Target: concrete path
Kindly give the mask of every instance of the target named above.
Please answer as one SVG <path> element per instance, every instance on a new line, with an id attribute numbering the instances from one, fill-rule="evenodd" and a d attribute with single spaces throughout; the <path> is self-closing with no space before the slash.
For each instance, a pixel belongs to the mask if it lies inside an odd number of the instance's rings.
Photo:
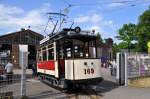
<path id="1" fill-rule="evenodd" d="M 130 87 L 126 87 L 122 86 L 124 87 L 119 87 L 108 92 L 101 94 L 103 95 L 102 99 L 150 99 L 150 89 L 146 88 L 138 88 Z"/>

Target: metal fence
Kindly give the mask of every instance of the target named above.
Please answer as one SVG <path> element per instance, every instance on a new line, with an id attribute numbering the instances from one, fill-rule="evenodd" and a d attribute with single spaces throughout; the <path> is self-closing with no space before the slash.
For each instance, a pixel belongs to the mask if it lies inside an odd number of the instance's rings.
<path id="1" fill-rule="evenodd" d="M 0 99 L 13 99 L 18 98 L 22 95 L 20 95 L 21 87 L 21 75 L 11 74 L 2 74 L 4 75 L 0 75 Z"/>
<path id="2" fill-rule="evenodd" d="M 4 65 L 5 64 L 0 64 L 0 99 L 19 99 L 26 94 L 26 79 L 27 81 L 26 77 L 27 73 L 26 75 L 27 59 L 28 52 L 27 54 L 27 52 L 23 52 L 19 54 L 21 56 L 19 56 L 21 69 L 14 69 L 12 73 L 6 73 L 7 70 L 5 70 L 6 64 Z M 1 59 L 0 57 L 0 62 L 4 63 L 3 62 L 2 57 Z M 5 61 L 8 61 L 6 62 L 10 61 L 9 57 L 8 60 L 6 58 Z M 27 76 L 30 77 L 31 77 L 31 75 Z"/>
<path id="3" fill-rule="evenodd" d="M 32 76 L 32 71 L 28 69 L 26 75 L 25 73 L 26 77 L 27 78 L 22 79 L 21 75 L 22 71 L 21 69 L 15 69 L 13 75 L 12 74 L 12 79 L 8 79 L 7 77 L 8 75 L 6 74 L 0 75 L 0 99 L 20 99 L 22 96 L 23 95 L 27 92 L 25 91 L 29 91 L 31 89 L 28 87 L 29 88 L 25 87 L 30 85 L 29 84 L 31 85 L 32 84 L 34 83 L 28 81 L 32 79 L 33 79 Z M 24 84 L 21 82 L 24 81 Z M 25 88 L 27 89 L 22 89 Z"/>
<path id="4" fill-rule="evenodd" d="M 126 58 L 127 64 L 126 62 L 127 66 L 127 72 L 128 78 L 138 77 L 143 76 L 150 76 L 150 56 L 148 54 L 138 53 L 128 53 Z"/>

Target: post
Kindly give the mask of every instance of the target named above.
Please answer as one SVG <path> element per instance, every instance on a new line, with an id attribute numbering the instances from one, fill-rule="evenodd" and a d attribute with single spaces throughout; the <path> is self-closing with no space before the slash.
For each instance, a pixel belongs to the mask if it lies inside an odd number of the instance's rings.
<path id="1" fill-rule="evenodd" d="M 140 65 L 141 67 L 141 60 L 142 62 L 141 58 L 141 54 L 138 55 L 137 51 L 136 54 L 136 65 L 138 68 L 138 76 L 142 75 L 141 74 L 141 70 Z"/>
<path id="2" fill-rule="evenodd" d="M 124 59 L 125 63 L 125 86 L 128 86 L 128 54 L 127 53 L 123 53 L 125 54 L 125 61 Z"/>
<path id="3" fill-rule="evenodd" d="M 119 51 L 116 55 L 117 66 L 116 69 L 116 80 L 118 83 L 119 85 L 119 80 L 120 74 L 119 76 L 120 69 L 119 71 L 120 62 L 118 61 L 120 61 L 119 57 L 120 59 L 120 55 Z"/>
<path id="4" fill-rule="evenodd" d="M 22 52 L 20 53 L 21 65 L 22 69 L 21 80 L 21 95 L 22 99 L 24 97 L 26 97 L 26 69 L 28 62 L 28 52 Z"/>

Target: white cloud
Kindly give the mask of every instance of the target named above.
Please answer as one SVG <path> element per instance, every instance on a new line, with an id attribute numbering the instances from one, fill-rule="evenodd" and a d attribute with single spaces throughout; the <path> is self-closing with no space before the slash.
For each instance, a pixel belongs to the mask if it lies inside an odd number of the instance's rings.
<path id="1" fill-rule="evenodd" d="M 89 16 L 80 16 L 82 17 L 75 18 L 74 21 L 78 23 L 84 23 L 89 21 Z"/>
<path id="2" fill-rule="evenodd" d="M 102 33 L 103 31 L 102 27 L 95 25 L 96 26 L 92 26 L 91 25 L 90 30 L 95 30 L 96 34 L 98 32 Z"/>
<path id="3" fill-rule="evenodd" d="M 91 16 L 90 19 L 92 23 L 96 23 L 102 21 L 102 17 L 100 15 L 96 14 L 95 14 Z"/>
<path id="4" fill-rule="evenodd" d="M 81 24 L 87 24 L 85 23 L 90 24 L 92 24 L 92 27 L 94 25 L 98 26 L 98 25 L 102 27 L 106 26 L 109 27 L 115 27 L 115 25 L 113 21 L 111 20 L 105 20 L 102 15 L 96 14 L 91 14 L 93 15 L 81 16 L 74 19 L 74 22 Z"/>
<path id="5" fill-rule="evenodd" d="M 79 23 L 83 23 L 87 22 L 94 23 L 94 24 L 99 23 L 102 19 L 102 17 L 101 16 L 97 14 L 92 14 L 94 15 L 81 16 L 74 19 L 75 22 Z"/>
<path id="6" fill-rule="evenodd" d="M 50 4 L 49 3 L 45 3 L 41 6 L 42 7 L 38 9 L 34 9 L 27 12 L 23 9 L 15 6 L 9 6 L 2 4 L 0 4 L 0 26 L 1 28 L 7 30 L 5 31 L 10 31 L 10 30 L 14 31 L 20 29 L 20 28 L 24 28 L 30 26 L 32 27 L 30 28 L 38 32 L 42 32 L 44 31 L 44 27 L 41 28 L 42 25 L 45 25 L 48 19 L 47 20 L 46 13 L 50 11 L 51 11 L 50 6 Z"/>
<path id="7" fill-rule="evenodd" d="M 4 29 L 0 31 L 6 31 L 6 33 L 11 32 L 12 30 L 12 32 L 20 30 L 20 28 L 28 28 L 28 26 L 31 26 L 31 29 L 37 32 L 42 33 L 44 32 L 45 26 L 47 22 L 48 19 L 46 13 L 51 11 L 51 7 L 50 3 L 44 3 L 41 7 L 37 9 L 33 9 L 29 11 L 26 11 L 22 8 L 21 8 L 14 6 L 9 6 L 2 4 L 0 4 L 0 29 Z M 106 28 L 109 29 L 115 26 L 113 21 L 111 20 L 105 20 L 102 15 L 97 13 L 98 12 L 94 12 L 87 15 L 83 15 L 78 17 L 74 19 L 75 23 L 79 24 L 79 26 L 84 27 L 86 27 L 86 30 L 91 30 L 95 29 L 96 32 L 100 32 L 101 34 L 101 35 L 105 36 L 107 34 L 104 31 Z M 49 25 L 47 31 L 45 32 L 51 32 L 52 27 L 53 26 Z"/>
<path id="8" fill-rule="evenodd" d="M 84 16 L 82 16 L 75 18 L 75 22 L 81 25 L 82 26 L 87 27 L 83 29 L 90 30 L 95 30 L 96 34 L 98 32 L 104 37 L 109 37 L 108 34 L 109 33 L 104 32 L 107 30 L 114 29 L 116 26 L 113 21 L 114 20 L 108 20 L 104 19 L 102 15 L 98 14 L 93 13 L 95 14 L 93 14 Z"/>
<path id="9" fill-rule="evenodd" d="M 0 13 L 1 11 L 0 15 L 7 15 L 20 14 L 24 12 L 24 10 L 20 8 L 13 6 L 9 6 L 1 4 L 0 5 Z"/>
<path id="10" fill-rule="evenodd" d="M 112 28 L 116 28 L 116 26 L 112 20 L 106 20 L 108 21 L 104 21 L 103 24 L 105 26 L 111 27 Z"/>
<path id="11" fill-rule="evenodd" d="M 111 3 L 106 6 L 113 8 L 111 7 L 116 7 L 126 5 L 123 3 L 118 3 L 120 2 L 116 3 L 118 2 L 115 3 Z"/>
<path id="12" fill-rule="evenodd" d="M 86 28 L 84 28 L 82 29 L 93 31 L 91 30 L 95 30 L 95 33 L 99 33 L 98 32 L 101 34 L 102 38 L 106 38 L 110 37 L 113 38 L 115 33 L 110 33 L 111 30 L 115 30 L 116 28 L 116 26 L 113 20 L 107 19 L 106 19 L 100 14 L 98 14 L 95 12 L 90 15 L 82 16 L 78 16 L 80 17 L 75 18 L 75 22 L 78 24 L 82 27 L 82 26 Z"/>

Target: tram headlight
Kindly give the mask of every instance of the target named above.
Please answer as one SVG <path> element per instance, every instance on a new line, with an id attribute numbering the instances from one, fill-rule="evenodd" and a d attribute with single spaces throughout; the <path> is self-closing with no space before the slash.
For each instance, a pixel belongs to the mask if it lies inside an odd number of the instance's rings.
<path id="1" fill-rule="evenodd" d="M 76 26 L 74 30 L 76 33 L 80 33 L 81 29 L 81 28 L 77 26 L 77 28 Z"/>

